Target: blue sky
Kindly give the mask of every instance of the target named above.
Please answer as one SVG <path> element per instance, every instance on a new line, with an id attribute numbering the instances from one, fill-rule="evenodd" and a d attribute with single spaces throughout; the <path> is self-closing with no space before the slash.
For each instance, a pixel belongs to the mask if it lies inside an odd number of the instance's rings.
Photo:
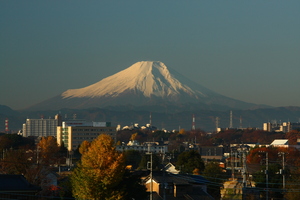
<path id="1" fill-rule="evenodd" d="M 174 69 L 194 81 L 221 94 L 237 99 L 253 103 L 275 106 L 300 106 L 300 1 L 181 1 L 177 0 L 155 1 L 43 1 L 10 1 L 0 1 L 0 72 L 1 76 L 0 89 L 0 104 L 9 106 L 14 109 L 21 109 L 57 95 L 68 89 L 85 87 L 126 68 L 139 61 L 146 60 L 156 60 L 164 62 L 166 66 Z"/>

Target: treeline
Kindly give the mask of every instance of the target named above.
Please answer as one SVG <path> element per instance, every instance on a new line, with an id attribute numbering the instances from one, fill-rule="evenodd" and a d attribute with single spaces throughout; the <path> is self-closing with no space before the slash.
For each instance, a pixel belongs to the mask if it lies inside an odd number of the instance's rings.
<path id="1" fill-rule="evenodd" d="M 261 130 L 247 129 L 230 129 L 216 133 L 208 133 L 200 129 L 191 131 L 187 131 L 183 129 L 179 131 L 171 132 L 167 132 L 159 130 L 155 131 L 131 130 L 122 130 L 117 133 L 117 141 L 126 143 L 131 140 L 136 140 L 141 143 L 152 141 L 168 141 L 169 145 L 168 147 L 169 151 L 176 149 L 181 146 L 183 142 L 191 143 L 195 143 L 201 146 L 223 145 L 249 143 L 270 144 L 273 140 L 278 139 L 288 139 L 291 146 L 297 144 L 297 138 L 300 133 L 300 130 L 293 130 L 287 133 L 279 132 L 269 132 Z"/>

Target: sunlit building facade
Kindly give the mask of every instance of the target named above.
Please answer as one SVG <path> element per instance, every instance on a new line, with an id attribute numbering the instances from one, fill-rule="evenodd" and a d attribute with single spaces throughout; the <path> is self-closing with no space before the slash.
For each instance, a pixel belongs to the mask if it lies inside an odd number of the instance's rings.
<path id="1" fill-rule="evenodd" d="M 86 140 L 87 141 L 91 142 L 92 141 L 100 135 L 102 134 L 106 134 L 112 137 L 115 142 L 116 138 L 116 127 L 111 126 L 111 122 L 80 122 L 76 121 L 78 122 L 62 122 L 62 126 L 58 126 L 57 129 L 57 142 L 59 146 L 64 145 L 69 151 L 73 151 L 77 149 L 82 142 Z"/>
<path id="2" fill-rule="evenodd" d="M 286 133 L 291 131 L 292 130 L 300 130 L 300 123 L 294 123 L 288 122 L 278 123 L 275 121 L 273 122 L 263 123 L 263 129 L 264 131 L 273 132 L 281 132 Z"/>
<path id="3" fill-rule="evenodd" d="M 61 117 L 58 113 L 54 118 L 44 119 L 43 117 L 39 119 L 26 119 L 26 123 L 23 124 L 22 135 L 25 137 L 33 136 L 35 137 L 39 137 L 56 136 L 57 126 L 61 126 L 62 122 Z"/>

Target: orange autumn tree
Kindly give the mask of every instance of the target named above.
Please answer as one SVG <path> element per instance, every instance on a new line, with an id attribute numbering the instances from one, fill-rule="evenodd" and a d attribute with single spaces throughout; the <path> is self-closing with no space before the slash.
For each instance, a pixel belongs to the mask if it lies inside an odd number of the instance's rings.
<path id="1" fill-rule="evenodd" d="M 40 141 L 37 146 L 38 154 L 38 156 L 37 156 L 39 160 L 38 162 L 47 163 L 55 163 L 57 158 L 57 154 L 59 150 L 59 146 L 58 146 L 56 138 L 52 136 L 47 136 L 49 137 L 42 137 Z"/>
<path id="2" fill-rule="evenodd" d="M 85 140 L 81 143 L 81 144 L 79 148 L 79 153 L 82 155 L 87 151 L 91 144 L 91 143 Z"/>
<path id="3" fill-rule="evenodd" d="M 73 172 L 71 178 L 73 197 L 80 199 L 100 199 L 106 200 L 115 199 L 113 200 L 123 199 L 123 192 L 116 189 L 122 180 L 125 169 L 125 161 L 123 155 L 118 153 L 115 148 L 114 142 L 110 136 L 102 134 L 91 143 L 87 148 L 82 155 L 81 160 Z"/>

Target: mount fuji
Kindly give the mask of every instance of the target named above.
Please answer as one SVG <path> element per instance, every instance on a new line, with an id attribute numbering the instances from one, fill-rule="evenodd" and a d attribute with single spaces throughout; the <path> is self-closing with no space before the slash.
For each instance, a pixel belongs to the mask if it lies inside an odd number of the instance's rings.
<path id="1" fill-rule="evenodd" d="M 167 107 L 187 109 L 193 109 L 197 108 L 206 109 L 247 109 L 259 107 L 258 105 L 244 102 L 227 97 L 217 93 L 192 81 L 175 71 L 169 68 L 163 63 L 159 61 L 142 61 L 136 63 L 129 67 L 113 75 L 103 79 L 98 82 L 83 88 L 75 89 L 70 89 L 57 96 L 32 106 L 27 109 L 32 110 L 55 110 L 64 108 L 79 109 L 83 109 L 97 107 L 97 108 L 116 107 L 135 107 L 146 108 L 155 107 L 160 110 L 160 107 Z"/>

